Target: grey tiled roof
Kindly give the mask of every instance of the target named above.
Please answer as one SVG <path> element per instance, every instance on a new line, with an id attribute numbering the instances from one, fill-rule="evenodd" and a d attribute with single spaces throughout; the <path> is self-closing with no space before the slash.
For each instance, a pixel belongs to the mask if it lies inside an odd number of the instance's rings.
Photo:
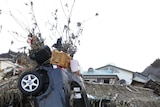
<path id="1" fill-rule="evenodd" d="M 9 50 L 8 53 L 4 53 L 0 54 L 0 58 L 3 59 L 12 59 L 14 62 L 17 58 L 17 56 L 21 53 L 12 52 L 14 51 Z"/>

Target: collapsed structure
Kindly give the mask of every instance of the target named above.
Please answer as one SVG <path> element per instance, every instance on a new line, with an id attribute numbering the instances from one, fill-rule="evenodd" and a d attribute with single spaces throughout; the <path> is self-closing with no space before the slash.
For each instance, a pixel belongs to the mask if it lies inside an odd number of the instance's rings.
<path id="1" fill-rule="evenodd" d="M 91 83 L 85 82 L 86 91 L 90 105 L 91 107 L 104 106 L 110 106 L 117 107 L 115 106 L 130 107 L 138 106 L 145 107 L 149 107 L 153 105 L 156 107 L 158 107 L 160 103 L 159 90 L 159 82 L 154 79 L 155 78 L 150 78 L 150 80 L 143 85 L 145 86 L 138 86 L 122 84 L 105 84 L 90 82 Z M 8 66 L 7 64 L 6 69 L 1 69 L 1 76 L 0 89 L 1 107 L 5 107 L 6 106 L 11 105 L 15 107 L 20 107 L 35 106 L 34 103 L 34 98 L 36 97 L 30 97 L 32 96 L 26 97 L 18 88 L 18 82 L 20 75 L 27 71 L 34 70 L 34 65 L 35 67 L 37 66 L 37 62 L 36 62 L 25 55 L 23 53 L 22 55 L 16 54 L 19 56 L 16 61 L 14 61 L 14 64 L 11 60 L 13 66 L 11 67 L 7 67 Z M 1 64 L 4 63 L 3 65 L 6 65 L 4 60 L 1 59 Z M 15 62 L 18 62 L 20 64 L 15 64 Z M 153 70 L 149 72 L 154 72 Z M 52 77 L 54 77 L 53 74 Z M 4 58 L 4 53 L 3 56 Z"/>

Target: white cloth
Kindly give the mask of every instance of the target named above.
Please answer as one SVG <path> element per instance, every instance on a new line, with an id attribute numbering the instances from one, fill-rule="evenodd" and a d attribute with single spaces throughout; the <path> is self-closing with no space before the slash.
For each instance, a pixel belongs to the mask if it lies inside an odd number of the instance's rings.
<path id="1" fill-rule="evenodd" d="M 79 65 L 78 61 L 73 59 L 73 60 L 70 61 L 70 65 L 71 69 L 72 72 L 76 72 L 79 71 Z"/>

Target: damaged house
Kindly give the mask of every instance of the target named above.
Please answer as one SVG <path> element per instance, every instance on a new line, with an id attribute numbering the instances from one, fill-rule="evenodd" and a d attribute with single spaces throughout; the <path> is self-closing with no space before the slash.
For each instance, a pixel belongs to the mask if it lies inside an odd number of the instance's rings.
<path id="1" fill-rule="evenodd" d="M 14 52 L 10 50 L 9 51 L 8 53 L 0 54 L 0 80 L 4 79 L 9 78 L 14 75 L 18 74 L 19 71 L 20 73 L 23 69 L 23 67 L 22 67 L 16 63 L 15 64 L 18 55 L 20 54 L 15 52 Z"/>
<path id="2" fill-rule="evenodd" d="M 149 79 L 148 77 L 147 77 L 141 73 L 137 72 L 135 72 L 133 76 L 132 82 L 131 85 L 143 87 L 144 85 L 145 84 L 146 84 Z"/>
<path id="3" fill-rule="evenodd" d="M 154 80 L 158 82 L 160 82 L 160 59 L 157 59 L 143 71 L 142 74 L 150 79 Z"/>
<path id="4" fill-rule="evenodd" d="M 146 76 L 148 79 L 147 83 L 144 85 L 144 87 L 149 88 L 155 91 L 153 92 L 158 95 L 160 95 L 160 59 L 159 58 L 157 59 L 143 71 L 142 74 Z"/>
<path id="5" fill-rule="evenodd" d="M 154 62 L 147 67 L 146 67 L 142 73 L 135 72 L 133 76 L 133 79 L 131 85 L 137 86 L 141 87 L 148 88 L 152 89 L 155 94 L 160 95 L 160 59 L 156 59 Z"/>

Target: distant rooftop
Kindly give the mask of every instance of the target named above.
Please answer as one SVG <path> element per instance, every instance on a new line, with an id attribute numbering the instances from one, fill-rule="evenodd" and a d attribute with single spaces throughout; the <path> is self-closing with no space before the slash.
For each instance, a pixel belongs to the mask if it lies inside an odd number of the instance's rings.
<path id="1" fill-rule="evenodd" d="M 4 53 L 0 54 L 0 60 L 10 60 L 15 61 L 17 57 L 19 54 L 19 53 L 14 52 L 10 50 L 9 49 L 8 53 Z"/>
<path id="2" fill-rule="evenodd" d="M 93 70 L 83 72 L 83 75 L 118 75 L 114 73 L 109 69 L 110 70 L 99 70 L 91 69 Z"/>
<path id="3" fill-rule="evenodd" d="M 106 70 L 108 68 L 106 67 L 111 67 L 115 68 L 129 72 L 135 73 L 133 71 L 121 68 L 116 66 L 112 64 L 109 64 L 98 68 L 95 69 L 98 70 Z"/>

